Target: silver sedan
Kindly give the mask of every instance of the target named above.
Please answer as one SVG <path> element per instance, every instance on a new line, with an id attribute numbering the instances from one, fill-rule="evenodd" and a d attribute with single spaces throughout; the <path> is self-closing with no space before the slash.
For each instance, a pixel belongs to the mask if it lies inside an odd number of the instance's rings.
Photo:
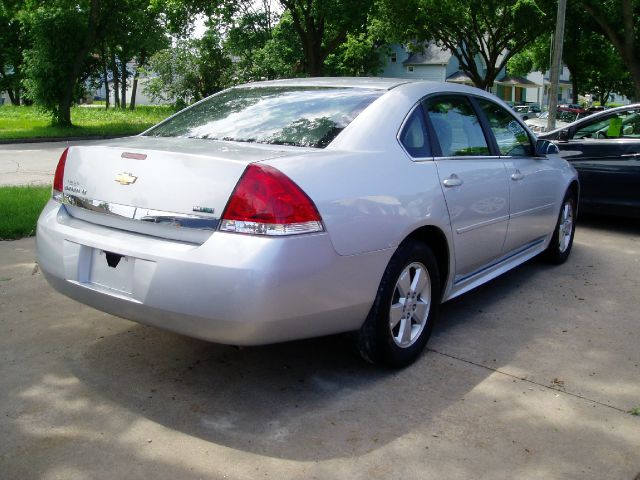
<path id="1" fill-rule="evenodd" d="M 559 157 L 554 144 L 536 139 L 507 106 L 487 92 L 462 86 L 391 79 L 324 79 L 259 82 L 226 90 L 188 108 L 138 136 L 87 147 L 70 147 L 61 157 L 54 177 L 53 194 L 40 217 L 37 230 L 38 262 L 49 283 L 62 293 L 105 312 L 206 340 L 235 345 L 255 345 L 353 331 L 362 356 L 371 362 L 398 367 L 411 363 L 423 350 L 434 324 L 439 304 L 462 294 L 541 253 L 555 264 L 565 261 L 572 247 L 579 186 L 575 170 Z"/>

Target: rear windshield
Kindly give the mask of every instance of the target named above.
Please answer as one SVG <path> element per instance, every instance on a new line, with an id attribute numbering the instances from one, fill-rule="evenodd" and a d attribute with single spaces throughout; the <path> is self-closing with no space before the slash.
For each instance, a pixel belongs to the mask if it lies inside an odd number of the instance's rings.
<path id="1" fill-rule="evenodd" d="M 289 87 L 243 87 L 224 91 L 179 113 L 169 120 L 146 132 L 145 136 L 181 137 L 324 148 L 367 106 L 385 91 L 359 88 Z"/>

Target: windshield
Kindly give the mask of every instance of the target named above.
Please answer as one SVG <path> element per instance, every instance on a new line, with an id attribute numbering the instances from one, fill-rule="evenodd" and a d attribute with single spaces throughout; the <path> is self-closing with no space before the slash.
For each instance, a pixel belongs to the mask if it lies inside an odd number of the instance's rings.
<path id="1" fill-rule="evenodd" d="M 146 132 L 145 136 L 181 137 L 324 148 L 367 106 L 385 91 L 360 88 L 292 87 L 244 87 L 226 90 L 177 114 L 172 118 Z"/>

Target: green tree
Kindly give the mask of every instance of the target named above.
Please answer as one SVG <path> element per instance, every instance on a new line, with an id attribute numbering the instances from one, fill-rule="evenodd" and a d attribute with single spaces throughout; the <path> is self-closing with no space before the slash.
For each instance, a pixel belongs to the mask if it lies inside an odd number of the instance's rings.
<path id="1" fill-rule="evenodd" d="M 312 76 L 323 76 L 325 69 L 325 60 L 332 54 L 346 41 L 349 34 L 356 35 L 366 32 L 367 18 L 373 7 L 373 0 L 280 0 L 281 5 L 290 13 L 293 26 L 298 36 L 304 53 L 305 63 L 304 68 L 306 73 Z"/>
<path id="2" fill-rule="evenodd" d="M 596 33 L 592 35 L 597 42 L 598 48 L 594 55 L 590 57 L 588 61 L 584 62 L 584 68 L 580 85 L 580 94 L 591 93 L 599 101 L 601 105 L 605 105 L 612 93 L 616 93 L 628 96 L 633 96 L 633 83 L 629 71 L 627 70 L 615 48 L 600 35 Z"/>
<path id="3" fill-rule="evenodd" d="M 31 47 L 24 52 L 24 86 L 28 97 L 52 113 L 53 123 L 64 127 L 71 126 L 70 109 L 73 101 L 82 87 L 81 79 L 86 78 L 87 59 L 98 34 L 101 9 L 101 0 L 86 0 L 82 1 L 64 0 L 27 0 L 22 16 L 22 21 L 29 30 Z"/>
<path id="4" fill-rule="evenodd" d="M 458 61 L 461 70 L 469 76 L 477 87 L 486 89 L 492 86 L 497 76 L 507 63 L 511 57 L 524 50 L 540 33 L 545 31 L 549 20 L 534 0 L 392 0 L 380 0 L 378 18 L 390 39 L 401 42 L 418 41 L 433 41 L 451 51 Z"/>
<path id="5" fill-rule="evenodd" d="M 6 0 L 0 0 L 0 92 L 6 91 L 13 105 L 21 105 L 22 75 L 22 53 L 27 44 L 27 38 L 22 28 L 18 16 L 18 14 L 23 2 Z"/>
<path id="6" fill-rule="evenodd" d="M 268 79 L 304 75 L 320 76 L 325 74 L 338 75 L 360 75 L 366 73 L 376 73 L 380 67 L 380 59 L 368 19 L 372 17 L 373 0 L 360 0 L 353 2 L 342 0 L 323 1 L 319 0 L 279 0 L 283 11 L 279 17 L 273 13 L 269 0 L 264 0 L 262 5 L 245 1 L 227 3 L 218 16 L 217 22 L 228 25 L 225 47 L 237 60 L 235 64 L 236 78 L 242 80 Z"/>
<path id="7" fill-rule="evenodd" d="M 119 99 L 116 103 L 122 108 L 126 108 L 127 79 L 133 74 L 130 109 L 135 108 L 137 85 L 140 72 L 153 54 L 169 45 L 169 40 L 166 29 L 162 22 L 163 17 L 161 12 L 153 8 L 148 0 L 103 0 L 114 2 L 105 10 L 113 12 L 103 21 L 102 37 L 103 47 L 100 52 L 103 75 L 106 67 L 111 68 L 114 81 L 117 77 L 120 91 Z M 134 72 L 130 72 L 126 66 L 135 59 L 136 68 Z"/>
<path id="8" fill-rule="evenodd" d="M 578 104 L 578 94 L 593 94 L 604 104 L 611 93 L 625 94 L 633 91 L 630 74 L 625 69 L 620 57 L 607 38 L 603 36 L 594 21 L 579 2 L 570 2 L 567 7 L 563 55 L 563 61 L 570 71 L 573 90 L 573 102 Z M 509 72 L 518 75 L 525 74 L 533 70 L 547 71 L 550 67 L 549 63 L 552 29 L 550 24 L 549 32 L 540 36 L 528 47 L 510 60 L 508 66 Z M 545 8 L 550 11 L 555 8 L 554 2 L 546 2 Z"/>
<path id="9" fill-rule="evenodd" d="M 325 63 L 327 73 L 338 76 L 356 76 L 375 75 L 381 70 L 383 58 L 375 35 L 369 31 L 364 33 L 348 34 L 346 40 L 337 48 L 335 52 L 329 55 Z"/>
<path id="10" fill-rule="evenodd" d="M 222 48 L 220 36 L 217 31 L 209 29 L 201 39 L 181 39 L 172 48 L 161 50 L 152 56 L 149 63 L 149 70 L 152 75 L 146 87 L 146 91 L 154 98 L 166 101 L 173 101 L 177 106 L 182 107 L 206 97 L 223 89 L 230 84 L 231 61 Z"/>
<path id="11" fill-rule="evenodd" d="M 634 86 L 634 91 L 633 95 L 636 100 L 640 100 L 640 29 L 638 25 L 640 18 L 640 0 L 581 0 L 583 7 L 591 16 L 601 32 L 607 37 L 622 59 L 632 79 Z"/>
<path id="12" fill-rule="evenodd" d="M 277 24 L 271 31 L 270 37 L 261 48 L 257 49 L 253 54 L 250 78 L 246 78 L 241 80 L 257 80 L 298 77 L 305 74 L 305 57 L 298 37 L 294 29 L 291 15 L 285 11 Z"/>

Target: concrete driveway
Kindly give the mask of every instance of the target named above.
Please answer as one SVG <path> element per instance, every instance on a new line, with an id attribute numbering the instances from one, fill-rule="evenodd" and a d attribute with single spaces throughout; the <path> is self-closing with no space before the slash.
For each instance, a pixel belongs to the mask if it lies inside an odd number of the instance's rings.
<path id="1" fill-rule="evenodd" d="M 415 365 L 402 371 L 385 371 L 363 364 L 350 350 L 348 338 L 342 336 L 241 350 L 194 340 L 112 317 L 66 299 L 49 288 L 34 264 L 34 239 L 0 243 L 0 477 L 4 479 L 252 479 L 263 478 L 288 479 L 634 479 L 640 471 L 640 418 L 626 412 L 640 404 L 640 363 L 638 298 L 640 263 L 640 227 L 634 222 L 592 220 L 580 223 L 572 255 L 567 264 L 554 268 L 534 260 L 477 290 L 445 305 L 428 350 Z"/>

